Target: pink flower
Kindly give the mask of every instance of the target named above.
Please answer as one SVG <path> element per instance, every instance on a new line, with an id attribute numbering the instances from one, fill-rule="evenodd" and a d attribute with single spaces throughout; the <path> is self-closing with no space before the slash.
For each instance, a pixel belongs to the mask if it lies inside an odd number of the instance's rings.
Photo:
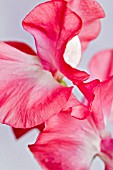
<path id="1" fill-rule="evenodd" d="M 66 6 L 66 2 L 62 1 L 49 1 L 51 2 L 46 2 L 38 6 L 24 19 L 23 24 L 24 28 L 33 34 L 35 38 L 38 56 L 36 56 L 35 52 L 24 44 L 18 43 L 16 42 L 0 43 L 0 89 L 0 122 L 4 123 L 17 128 L 30 128 L 42 123 L 55 114 L 61 111 L 65 104 L 68 100 L 72 90 L 72 87 L 64 87 L 59 83 L 65 75 L 71 80 L 77 83 L 83 81 L 89 77 L 86 73 L 75 69 L 65 62 L 63 55 L 69 58 L 71 56 L 67 56 L 68 52 L 65 53 L 66 46 L 68 48 L 68 43 L 74 36 L 78 34 L 81 28 L 81 19 L 73 12 Z M 77 61 L 74 59 L 75 65 L 76 68 L 80 58 L 80 45 L 79 40 L 72 40 L 76 41 L 77 45 L 74 50 L 75 50 L 75 59 L 77 57 Z"/>
<path id="2" fill-rule="evenodd" d="M 105 103 L 113 99 L 113 92 L 111 96 L 110 92 L 113 85 L 113 76 L 110 79 L 104 82 L 100 83 L 93 88 L 96 81 L 91 83 L 90 84 L 91 90 L 94 95 L 88 106 L 84 106 L 84 105 L 77 102 L 72 95 L 68 103 L 70 102 L 70 107 L 66 108 L 68 110 L 64 110 L 50 118 L 46 123 L 45 129 L 40 134 L 37 139 L 35 144 L 29 146 L 31 151 L 44 169 L 49 170 L 66 170 L 64 169 L 73 170 L 89 170 L 91 163 L 95 156 L 99 156 L 104 162 L 107 170 L 113 170 L 113 140 L 110 135 L 106 128 L 106 123 L 104 120 L 104 115 L 103 111 Z M 82 116 L 87 118 L 79 121 L 78 115 Z M 105 95 L 109 95 L 106 99 Z M 105 100 L 101 100 L 103 96 Z"/>
<path id="3" fill-rule="evenodd" d="M 96 38 L 98 35 L 99 34 L 101 25 L 100 24 L 100 19 L 106 16 L 105 15 L 105 14 L 103 10 L 99 4 L 96 0 L 66 0 L 68 3 L 68 7 L 78 15 L 82 20 L 82 28 L 79 34 L 79 36 L 82 46 L 82 50 L 84 51 L 87 47 L 90 41 Z"/>

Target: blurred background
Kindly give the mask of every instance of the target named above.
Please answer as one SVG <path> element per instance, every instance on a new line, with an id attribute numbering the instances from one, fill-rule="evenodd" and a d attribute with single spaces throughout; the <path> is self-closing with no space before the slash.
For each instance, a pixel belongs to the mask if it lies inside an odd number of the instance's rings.
<path id="1" fill-rule="evenodd" d="M 11 128 L 5 125 L 0 125 L 0 170 L 41 170 L 40 166 L 37 163 L 30 152 L 29 151 L 27 147 L 27 145 L 35 142 L 38 133 L 40 133 L 36 129 L 31 131 L 18 140 L 16 140 L 12 132 Z M 25 42 L 35 48 L 34 43 L 32 36 L 22 29 L 21 22 L 26 15 L 31 10 L 38 4 L 45 1 L 39 0 L 21 0 L 17 1 L 13 0 L 0 0 L 0 41 L 14 40 L 21 41 Z M 79 66 L 80 69 L 88 71 L 87 68 L 88 63 L 90 59 L 94 54 L 100 50 L 107 48 L 112 48 L 113 46 L 113 37 L 112 39 L 113 33 L 113 7 L 112 9 L 113 1 L 111 0 L 98 0 L 98 1 L 104 9 L 106 14 L 106 18 L 102 20 L 102 27 L 101 32 L 97 39 L 92 42 L 89 46 L 84 55 Z M 104 166 L 102 162 L 96 158 L 92 165 L 91 170 L 103 170 Z"/>

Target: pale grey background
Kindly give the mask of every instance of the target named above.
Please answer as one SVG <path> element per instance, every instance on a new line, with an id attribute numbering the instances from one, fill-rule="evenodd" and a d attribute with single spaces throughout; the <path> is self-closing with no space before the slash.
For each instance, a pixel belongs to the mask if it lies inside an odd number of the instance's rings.
<path id="1" fill-rule="evenodd" d="M 27 148 L 27 145 L 34 142 L 39 131 L 35 130 L 34 130 L 23 137 L 20 140 L 16 141 L 12 133 L 10 128 L 5 125 L 0 125 L 0 170 L 39 170 L 41 169 L 33 158 L 33 157 L 30 153 Z M 0 40 L 15 40 L 27 42 L 30 45 L 34 46 L 32 37 L 26 32 L 22 29 L 21 22 L 22 20 L 29 11 L 39 3 L 42 1 L 36 0 L 17 0 L 19 1 L 11 0 L 0 0 Z M 106 14 L 106 18 L 102 21 L 102 28 L 100 36 L 94 41 L 90 45 L 88 49 L 85 53 L 82 60 L 80 65 L 79 68 L 86 70 L 87 70 L 87 65 L 89 60 L 96 51 L 108 48 L 112 48 L 113 46 L 113 37 L 112 39 L 113 31 L 113 1 L 111 0 L 98 0 L 101 4 L 105 10 Z M 104 166 L 100 160 L 97 164 L 97 161 L 94 161 L 94 162 L 91 169 L 94 170 L 102 170 Z"/>

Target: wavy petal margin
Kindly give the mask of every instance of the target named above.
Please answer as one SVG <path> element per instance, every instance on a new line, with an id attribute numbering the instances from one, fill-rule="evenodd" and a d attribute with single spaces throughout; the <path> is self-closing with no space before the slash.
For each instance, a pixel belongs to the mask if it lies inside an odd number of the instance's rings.
<path id="1" fill-rule="evenodd" d="M 23 27 L 34 36 L 36 44 L 37 50 L 38 55 L 41 61 L 44 68 L 45 69 L 51 71 L 53 75 L 58 71 L 59 71 L 64 75 L 75 83 L 79 82 L 80 81 L 86 80 L 89 76 L 88 74 L 82 71 L 80 71 L 71 67 L 70 65 L 66 63 L 63 56 L 68 42 L 70 40 L 79 33 L 82 25 L 82 22 L 80 18 L 66 6 L 68 4 L 64 1 L 56 0 L 55 1 L 51 1 L 43 3 L 34 8 L 27 16 L 23 21 Z M 78 54 L 77 50 L 75 50 L 75 59 Z M 77 57 L 77 62 L 78 60 L 78 55 Z M 78 45 L 77 48 L 79 47 Z"/>
<path id="2" fill-rule="evenodd" d="M 79 37 L 82 44 L 82 51 L 84 51 L 87 47 L 90 42 L 91 41 L 97 37 L 100 31 L 100 19 L 105 17 L 105 15 L 104 11 L 97 1 L 95 0 L 66 0 L 68 3 L 68 7 L 76 13 L 82 20 L 82 29 L 79 34 Z"/>
<path id="3" fill-rule="evenodd" d="M 94 131 L 93 128 L 87 119 L 83 120 L 79 120 L 75 118 L 72 117 L 68 111 L 64 112 L 62 112 L 54 116 L 48 120 L 46 126 L 44 130 L 39 136 L 35 144 L 34 145 L 30 145 L 29 147 L 31 151 L 42 166 L 44 169 L 49 170 L 79 170 L 89 170 L 90 168 L 90 164 L 94 156 L 98 153 L 100 140 L 98 136 Z"/>

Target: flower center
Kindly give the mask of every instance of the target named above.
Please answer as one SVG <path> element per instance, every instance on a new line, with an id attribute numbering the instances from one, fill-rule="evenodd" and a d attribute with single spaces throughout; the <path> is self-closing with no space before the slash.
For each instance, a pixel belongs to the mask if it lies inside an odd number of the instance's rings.
<path id="1" fill-rule="evenodd" d="M 59 82 L 60 81 L 62 80 L 64 76 L 61 72 L 57 71 L 54 75 L 55 80 Z"/>

